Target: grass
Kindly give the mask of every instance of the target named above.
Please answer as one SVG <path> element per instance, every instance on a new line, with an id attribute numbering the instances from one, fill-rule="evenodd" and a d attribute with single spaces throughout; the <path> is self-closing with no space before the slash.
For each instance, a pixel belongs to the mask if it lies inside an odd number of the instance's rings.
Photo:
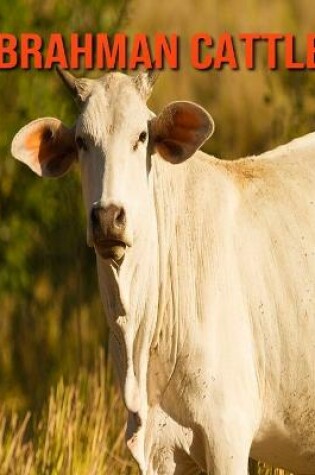
<path id="1" fill-rule="evenodd" d="M 112 373 L 104 363 L 102 352 L 94 371 L 88 373 L 82 369 L 75 382 L 66 385 L 62 379 L 55 389 L 51 390 L 48 403 L 43 410 L 40 419 L 36 422 L 30 413 L 20 420 L 16 414 L 6 415 L 4 409 L 0 413 L 0 475 L 74 475 L 123 474 L 132 475 L 138 473 L 125 448 L 124 437 L 125 429 L 124 425 L 125 415 L 118 392 L 112 381 Z"/>
<path id="2" fill-rule="evenodd" d="M 113 382 L 112 369 L 104 362 L 104 354 L 101 350 L 94 369 L 90 372 L 81 369 L 75 381 L 67 384 L 61 379 L 56 388 L 52 389 L 47 403 L 38 419 L 29 412 L 20 419 L 15 413 L 8 415 L 4 409 L 0 410 L 0 475 L 118 475 L 122 474 L 133 475 L 138 473 L 137 469 L 125 447 L 124 436 L 126 415 L 116 386 Z M 250 461 L 250 475 L 286 475 L 284 471 L 270 469 L 263 464 Z"/>

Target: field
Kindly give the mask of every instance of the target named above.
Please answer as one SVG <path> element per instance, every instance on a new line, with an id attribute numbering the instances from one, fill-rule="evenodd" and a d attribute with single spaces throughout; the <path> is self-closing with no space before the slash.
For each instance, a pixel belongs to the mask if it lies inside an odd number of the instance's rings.
<path id="1" fill-rule="evenodd" d="M 0 152 L 0 287 L 1 309 L 0 334 L 0 475 L 132 474 L 137 473 L 124 445 L 124 426 L 125 414 L 113 376 L 107 346 L 108 331 L 98 295 L 94 254 L 85 243 L 85 218 L 82 204 L 79 172 L 75 170 L 58 181 L 40 180 L 10 157 L 10 146 L 13 135 L 26 122 L 41 116 L 56 116 L 69 125 L 75 121 L 76 107 L 52 71 L 31 71 L 0 71 L 1 102 Z M 266 52 L 263 47 L 258 50 L 256 70 L 252 71 L 196 71 L 191 68 L 188 56 L 188 39 L 196 31 L 204 31 L 216 36 L 222 32 L 291 32 L 297 36 L 297 58 L 304 58 L 305 34 L 315 30 L 314 6 L 312 0 L 276 0 L 272 2 L 257 0 L 241 0 L 236 4 L 230 0 L 162 0 L 150 2 L 143 0 L 72 1 L 42 0 L 18 0 L 0 3 L 1 30 L 16 34 L 34 31 L 44 36 L 58 30 L 66 36 L 71 32 L 144 32 L 151 36 L 157 31 L 181 34 L 182 61 L 180 71 L 166 71 L 161 74 L 150 102 L 151 109 L 158 111 L 169 101 L 184 99 L 199 102 L 213 115 L 217 131 L 205 147 L 206 152 L 222 157 L 232 158 L 259 153 L 315 129 L 315 79 L 310 71 L 288 72 L 281 68 L 266 72 Z M 281 473 L 251 461 L 251 473 L 262 475 Z M 99 73 L 81 71 L 93 77 Z"/>
<path id="2" fill-rule="evenodd" d="M 51 389 L 50 395 L 41 415 L 35 418 L 29 411 L 20 421 L 16 414 L 7 415 L 3 409 L 0 413 L 0 473 L 16 475 L 57 474 L 63 475 L 70 474 L 86 475 L 99 474 L 133 474 L 137 472 L 124 447 L 124 411 L 112 380 L 111 370 L 105 366 L 104 353 L 100 351 L 93 372 L 89 374 L 82 369 L 77 378 L 72 384 L 67 384 L 61 379 L 55 388 Z"/>

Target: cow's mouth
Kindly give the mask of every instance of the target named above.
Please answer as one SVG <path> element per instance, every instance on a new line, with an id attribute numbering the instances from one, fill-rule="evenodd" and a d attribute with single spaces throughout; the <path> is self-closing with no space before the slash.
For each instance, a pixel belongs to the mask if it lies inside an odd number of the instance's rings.
<path id="1" fill-rule="evenodd" d="M 119 240 L 107 239 L 102 240 L 93 243 L 97 253 L 104 259 L 113 259 L 117 264 L 121 262 L 125 254 L 127 245 L 124 241 Z"/>

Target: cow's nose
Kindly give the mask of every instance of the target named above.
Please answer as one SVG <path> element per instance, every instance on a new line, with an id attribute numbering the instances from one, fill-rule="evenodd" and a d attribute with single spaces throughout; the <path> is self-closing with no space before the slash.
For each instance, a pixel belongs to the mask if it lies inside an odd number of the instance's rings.
<path id="1" fill-rule="evenodd" d="M 111 234 L 114 233 L 123 233 L 126 227 L 126 213 L 123 207 L 112 204 L 105 206 L 101 204 L 95 204 L 92 209 L 91 214 L 91 219 L 93 228 L 100 228 L 106 236 L 107 233 Z"/>

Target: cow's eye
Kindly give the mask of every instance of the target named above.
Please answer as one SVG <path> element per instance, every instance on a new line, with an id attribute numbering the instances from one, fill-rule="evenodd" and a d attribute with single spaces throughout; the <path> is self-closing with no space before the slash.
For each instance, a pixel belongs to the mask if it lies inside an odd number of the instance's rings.
<path id="1" fill-rule="evenodd" d="M 139 142 L 145 143 L 143 142 L 145 142 L 147 137 L 147 133 L 146 131 L 142 131 L 139 136 L 139 140 L 138 138 Z"/>
<path id="2" fill-rule="evenodd" d="M 137 140 L 134 144 L 133 146 L 133 150 L 136 151 L 138 149 L 139 143 L 143 143 L 145 142 L 147 137 L 147 133 L 146 131 L 142 131 L 139 135 L 139 136 Z"/>
<path id="3" fill-rule="evenodd" d="M 77 148 L 80 150 L 87 150 L 87 146 L 86 143 L 82 137 L 78 136 L 77 136 L 75 140 L 76 142 Z"/>

